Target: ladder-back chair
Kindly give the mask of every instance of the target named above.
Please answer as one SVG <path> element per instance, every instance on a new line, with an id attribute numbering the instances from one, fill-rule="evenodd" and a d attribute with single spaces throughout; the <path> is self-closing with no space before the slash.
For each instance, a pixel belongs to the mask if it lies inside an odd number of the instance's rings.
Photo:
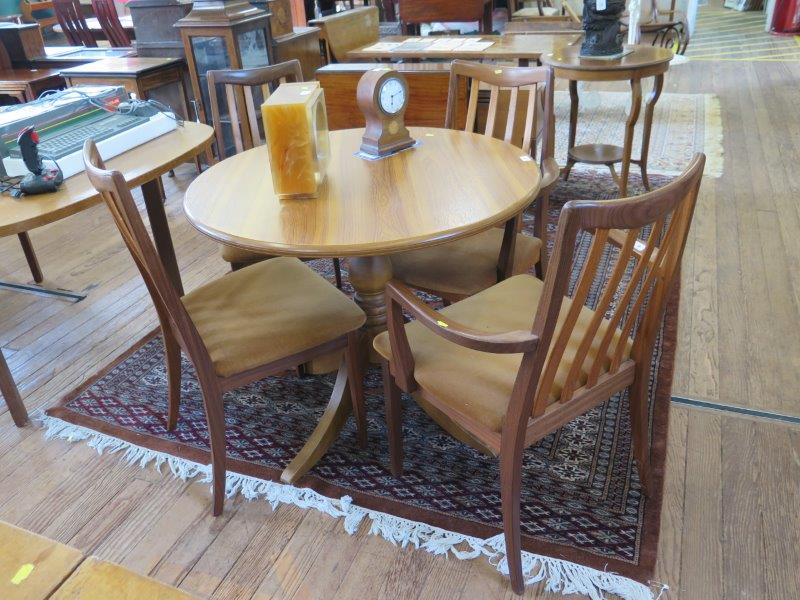
<path id="1" fill-rule="evenodd" d="M 97 43 L 91 31 L 88 27 L 86 20 L 83 14 L 81 5 L 79 0 L 53 0 L 53 6 L 56 16 L 65 36 L 71 45 L 76 46 L 97 47 Z"/>
<path id="2" fill-rule="evenodd" d="M 292 483 L 317 461 L 334 439 L 320 435 L 332 429 L 331 420 L 337 412 L 341 414 L 342 404 L 351 401 L 361 445 L 366 445 L 366 425 L 358 344 L 359 330 L 367 318 L 354 302 L 297 259 L 279 258 L 262 262 L 214 280 L 181 297 L 168 277 L 121 173 L 106 170 L 93 141 L 84 144 L 84 159 L 88 178 L 105 202 L 144 280 L 156 309 L 163 335 L 168 379 L 168 430 L 174 429 L 178 420 L 181 380 L 181 351 L 185 352 L 196 371 L 203 398 L 209 431 L 213 480 L 214 515 L 222 513 L 226 475 L 226 450 L 223 394 L 268 376 L 278 374 L 313 359 L 344 353 L 328 409 L 306 446 L 285 470 L 281 479 Z"/>
<path id="3" fill-rule="evenodd" d="M 115 0 L 91 0 L 92 9 L 100 25 L 107 40 L 112 47 L 131 47 L 131 40 L 127 32 L 121 24 L 115 5 Z"/>
<path id="4" fill-rule="evenodd" d="M 207 73 L 212 122 L 216 134 L 218 153 L 221 160 L 227 157 L 222 112 L 227 108 L 236 154 L 263 144 L 260 125 L 260 104 L 270 96 L 272 90 L 283 82 L 303 82 L 301 66 L 297 58 L 274 65 L 244 70 L 212 70 Z M 233 271 L 271 257 L 223 244 L 222 255 L 223 259 L 231 264 Z M 338 258 L 333 260 L 334 271 L 337 287 L 342 288 L 341 264 Z M 225 106 L 219 99 L 219 93 L 224 94 Z"/>
<path id="5" fill-rule="evenodd" d="M 705 157 L 697 154 L 683 175 L 662 188 L 637 197 L 605 201 L 572 201 L 565 204 L 560 216 L 551 265 L 543 282 L 530 275 L 518 275 L 438 312 L 423 303 L 403 284 L 394 280 L 387 285 L 388 332 L 375 337 L 374 346 L 384 360 L 384 386 L 392 473 L 403 472 L 400 390 L 410 393 L 420 406 L 448 432 L 500 461 L 502 507 L 507 556 L 514 592 L 523 593 L 520 526 L 520 481 L 523 450 L 608 398 L 628 388 L 634 455 L 645 494 L 652 494 L 649 454 L 649 386 L 652 356 L 669 295 L 676 280 L 700 185 Z M 404 310 L 417 320 L 404 325 Z M 575 251 L 578 241 L 585 252 Z"/>
<path id="6" fill-rule="evenodd" d="M 476 293 L 514 274 L 527 272 L 535 266 L 543 274 L 546 263 L 546 251 L 541 241 L 546 233 L 549 192 L 558 180 L 559 169 L 554 159 L 553 72 L 549 67 L 504 67 L 454 60 L 451 66 L 450 84 L 445 127 L 453 129 L 458 121 L 459 90 L 463 89 L 463 79 L 470 80 L 466 119 L 466 132 L 476 131 L 479 97 L 488 87 L 489 104 L 483 133 L 509 142 L 516 141 L 525 154 L 538 155 L 542 178 L 540 192 L 537 200 L 533 237 L 521 233 L 522 218 L 520 214 L 504 228 L 492 228 L 477 235 L 434 247 L 392 255 L 394 277 L 413 287 L 438 295 L 446 301 L 455 301 Z M 520 140 L 513 139 L 521 131 Z"/>

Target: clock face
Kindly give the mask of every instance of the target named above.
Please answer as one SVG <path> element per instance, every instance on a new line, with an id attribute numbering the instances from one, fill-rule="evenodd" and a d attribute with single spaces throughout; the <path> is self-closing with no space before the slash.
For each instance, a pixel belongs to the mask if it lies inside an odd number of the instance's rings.
<path id="1" fill-rule="evenodd" d="M 386 113 L 390 115 L 397 114 L 404 107 L 406 100 L 406 91 L 404 86 L 400 80 L 396 78 L 388 78 L 383 83 L 379 91 L 379 104 L 381 109 Z"/>

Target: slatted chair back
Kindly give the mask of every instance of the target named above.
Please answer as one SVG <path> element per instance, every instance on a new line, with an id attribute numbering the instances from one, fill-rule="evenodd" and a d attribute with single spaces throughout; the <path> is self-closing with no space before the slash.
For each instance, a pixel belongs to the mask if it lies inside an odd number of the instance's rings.
<path id="1" fill-rule="evenodd" d="M 538 350 L 525 356 L 516 382 L 523 394 L 515 394 L 508 412 L 514 411 L 513 403 L 532 402 L 531 410 L 518 413 L 523 420 L 520 426 L 527 426 L 529 417 L 555 419 L 554 410 L 569 406 L 579 388 L 582 393 L 597 391 L 601 397 L 603 386 L 626 368 L 649 369 L 652 351 L 668 297 L 680 264 L 695 206 L 706 157 L 698 153 L 682 176 L 662 188 L 637 197 L 604 201 L 569 201 L 561 211 L 554 251 L 531 332 L 540 339 Z M 597 300 L 591 321 L 580 336 L 576 350 L 574 335 L 580 314 L 592 289 Z M 570 371 L 559 394 L 554 394 L 553 383 L 569 344 L 575 352 Z M 591 235 L 591 243 L 584 259 L 575 252 L 578 234 Z M 565 296 L 571 299 L 570 307 L 563 311 L 562 303 Z M 606 251 L 610 246 L 615 257 L 608 262 Z M 572 273 L 580 269 L 576 280 L 570 281 Z M 581 371 L 588 374 L 583 382 Z"/>
<path id="2" fill-rule="evenodd" d="M 115 0 L 91 0 L 92 9 L 103 31 L 106 38 L 112 47 L 131 47 L 131 42 L 130 37 L 122 25 L 119 18 L 115 5 Z"/>
<path id="3" fill-rule="evenodd" d="M 241 152 L 262 144 L 263 140 L 259 126 L 260 118 L 260 102 L 255 99 L 254 90 L 259 91 L 263 101 L 267 99 L 273 89 L 283 82 L 303 82 L 301 66 L 297 58 L 275 65 L 251 69 L 235 70 L 218 70 L 208 71 L 207 76 L 213 127 L 216 133 L 220 159 L 226 158 L 225 143 L 223 138 L 222 117 L 222 104 L 219 99 L 220 91 L 224 94 L 233 135 L 236 152 Z"/>
<path id="4" fill-rule="evenodd" d="M 94 142 L 88 139 L 83 148 L 84 160 L 88 179 L 104 200 L 123 239 L 147 287 L 157 312 L 162 328 L 171 331 L 182 344 L 198 372 L 213 373 L 213 365 L 206 347 L 168 276 L 154 245 L 146 229 L 126 182 L 120 172 L 107 170 Z"/>
<path id="5" fill-rule="evenodd" d="M 440 23 L 455 22 L 469 22 L 482 21 L 484 14 L 485 0 L 461 0 L 457 2 L 450 0 L 399 0 L 399 21 L 404 24 Z"/>
<path id="6" fill-rule="evenodd" d="M 379 11 L 377 6 L 365 6 L 310 20 L 307 25 L 320 28 L 320 39 L 325 59 L 329 63 L 346 62 L 349 51 L 378 41 L 380 35 L 379 28 Z"/>
<path id="7" fill-rule="evenodd" d="M 63 32 L 70 44 L 76 46 L 97 47 L 97 43 L 85 20 L 79 0 L 53 0 L 53 8 Z"/>
<path id="8" fill-rule="evenodd" d="M 41 30 L 55 25 L 58 21 L 56 16 L 34 16 L 34 12 L 40 15 L 45 11 L 51 11 L 54 9 L 52 0 L 48 0 L 40 2 L 30 2 L 27 0 L 20 0 L 19 6 L 23 21 L 29 23 L 37 23 Z"/>
<path id="9" fill-rule="evenodd" d="M 469 88 L 465 127 L 465 131 L 475 131 L 477 126 L 479 94 L 489 89 L 489 105 L 483 134 L 491 136 L 497 136 L 510 143 L 518 142 L 524 152 L 540 159 L 540 164 L 547 158 L 553 158 L 555 129 L 553 106 L 554 76 L 551 67 L 508 67 L 455 60 L 451 64 L 450 84 L 445 124 L 446 128 L 455 128 L 459 103 L 459 90 L 463 89 L 462 79 L 466 79 Z M 521 141 L 515 135 L 519 130 L 523 131 Z"/>

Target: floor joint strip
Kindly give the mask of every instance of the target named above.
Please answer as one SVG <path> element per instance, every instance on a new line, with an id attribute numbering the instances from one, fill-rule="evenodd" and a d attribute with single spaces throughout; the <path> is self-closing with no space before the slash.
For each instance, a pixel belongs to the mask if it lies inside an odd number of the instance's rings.
<path id="1" fill-rule="evenodd" d="M 727 412 L 797 425 L 800 425 L 800 416 L 795 416 L 774 412 L 721 403 L 676 396 L 672 396 L 671 401 L 676 404 L 693 407 L 702 408 L 723 412 Z"/>

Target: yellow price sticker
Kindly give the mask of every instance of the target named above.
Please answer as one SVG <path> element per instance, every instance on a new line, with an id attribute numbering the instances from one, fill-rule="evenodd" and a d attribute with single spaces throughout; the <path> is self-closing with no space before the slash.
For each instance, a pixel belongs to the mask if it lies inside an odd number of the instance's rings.
<path id="1" fill-rule="evenodd" d="M 12 585 L 18 586 L 25 581 L 31 574 L 35 570 L 35 565 L 30 563 L 26 563 L 21 566 L 17 571 L 10 581 Z"/>
<path id="2" fill-rule="evenodd" d="M 446 328 L 450 326 L 445 322 L 440 320 L 439 320 L 437 320 L 437 325 L 438 325 L 443 328 Z"/>

